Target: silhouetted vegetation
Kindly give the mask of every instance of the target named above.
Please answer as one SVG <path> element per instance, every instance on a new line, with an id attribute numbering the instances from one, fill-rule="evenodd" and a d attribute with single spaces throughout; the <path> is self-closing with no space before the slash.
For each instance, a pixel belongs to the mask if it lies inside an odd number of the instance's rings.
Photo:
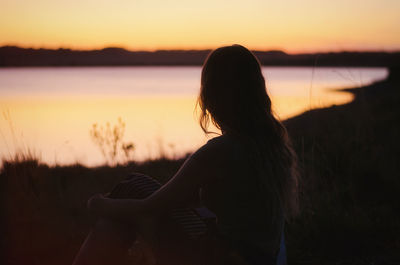
<path id="1" fill-rule="evenodd" d="M 99 125 L 96 123 L 92 125 L 92 129 L 90 131 L 90 135 L 93 141 L 99 148 L 108 165 L 114 165 L 119 162 L 123 162 L 125 163 L 133 160 L 132 156 L 135 148 L 134 144 L 131 142 L 125 142 L 123 138 L 125 133 L 125 124 L 121 118 L 118 118 L 118 122 L 112 127 L 108 121 L 105 126 Z"/>
<path id="2" fill-rule="evenodd" d="M 82 50 L 60 49 L 41 49 L 23 48 L 12 46 L 4 46 L 0 48 L 0 67 L 15 66 L 119 66 L 138 65 L 142 66 L 149 65 L 202 65 L 210 50 L 160 50 L 152 52 L 150 51 L 130 51 L 120 48 L 107 48 L 100 50 Z M 290 54 L 280 51 L 254 51 L 254 53 L 262 64 L 266 66 L 342 66 L 349 67 L 353 66 L 366 67 L 389 67 L 397 65 L 400 60 L 400 52 L 345 52 L 305 54 Z"/>
<path id="3" fill-rule="evenodd" d="M 349 104 L 310 111 L 285 122 L 300 158 L 303 179 L 302 192 L 302 214 L 286 226 L 289 264 L 397 264 L 400 260 L 400 201 L 398 195 L 400 188 L 399 168 L 400 132 L 400 83 L 397 73 L 394 69 L 388 79 L 366 87 L 346 90 L 355 94 L 355 100 Z M 139 163 L 130 162 L 123 165 L 89 168 L 79 165 L 49 167 L 31 156 L 26 158 L 3 161 L 0 177 L 0 185 L 5 227 L 2 246 L 9 264 L 70 264 L 93 221 L 86 211 L 86 200 L 94 193 L 108 191 L 131 171 L 138 171 L 155 177 L 164 182 L 175 173 L 185 158 L 175 160 L 161 159 Z M 141 260 L 136 252 L 135 260 Z"/>
<path id="4" fill-rule="evenodd" d="M 400 85 L 398 71 L 392 68 L 389 81 L 382 81 L 366 87 L 346 90 L 355 94 L 355 100 L 349 104 L 323 109 L 313 110 L 285 122 L 296 146 L 303 166 L 303 210 L 301 216 L 292 224 L 288 226 L 289 255 L 291 262 L 305 264 L 315 260 L 329 260 L 352 264 L 398 264 L 400 257 L 400 203 L 398 196 L 400 189 L 399 167 L 400 133 Z"/>

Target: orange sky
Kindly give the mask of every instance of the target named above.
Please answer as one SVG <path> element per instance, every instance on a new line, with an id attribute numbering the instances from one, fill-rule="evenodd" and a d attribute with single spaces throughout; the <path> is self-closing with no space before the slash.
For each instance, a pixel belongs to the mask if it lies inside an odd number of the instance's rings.
<path id="1" fill-rule="evenodd" d="M 240 43 L 252 49 L 264 50 L 279 49 L 289 52 L 337 51 L 344 50 L 400 50 L 400 0 L 239 0 L 231 0 L 227 1 L 209 0 L 194 1 L 188 0 L 21 0 L 0 0 L 0 45 L 17 45 L 26 47 L 67 48 L 87 49 L 119 46 L 134 50 L 174 49 L 193 49 L 214 48 L 225 44 Z"/>

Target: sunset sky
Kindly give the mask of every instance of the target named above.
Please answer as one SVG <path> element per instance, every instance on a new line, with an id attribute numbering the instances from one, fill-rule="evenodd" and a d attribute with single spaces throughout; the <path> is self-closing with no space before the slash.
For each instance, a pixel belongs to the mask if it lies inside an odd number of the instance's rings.
<path id="1" fill-rule="evenodd" d="M 209 0 L 194 1 L 188 0 L 15 0 L 0 0 L 0 45 L 18 45 L 24 47 L 31 47 L 89 49 L 117 46 L 133 50 L 178 49 L 194 49 L 213 48 L 226 44 L 239 43 L 252 49 L 263 50 L 278 49 L 293 53 L 300 52 L 355 50 L 400 50 L 400 0 L 246 0 L 231 0 L 227 1 Z"/>

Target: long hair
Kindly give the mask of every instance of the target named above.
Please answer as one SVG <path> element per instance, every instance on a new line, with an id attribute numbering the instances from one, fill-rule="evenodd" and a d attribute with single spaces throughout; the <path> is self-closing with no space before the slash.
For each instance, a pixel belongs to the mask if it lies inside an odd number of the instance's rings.
<path id="1" fill-rule="evenodd" d="M 285 127 L 274 117 L 271 107 L 271 101 L 267 93 L 265 82 L 259 62 L 252 52 L 240 45 L 233 45 L 219 48 L 211 52 L 204 63 L 202 71 L 200 93 L 197 103 L 201 110 L 199 119 L 201 127 L 205 133 L 209 133 L 208 127 L 211 122 L 224 133 L 230 133 L 235 135 L 244 142 L 258 173 L 257 176 L 267 207 L 271 212 L 272 216 L 278 216 L 282 211 L 287 219 L 298 211 L 298 182 L 297 157 L 293 149 Z"/>

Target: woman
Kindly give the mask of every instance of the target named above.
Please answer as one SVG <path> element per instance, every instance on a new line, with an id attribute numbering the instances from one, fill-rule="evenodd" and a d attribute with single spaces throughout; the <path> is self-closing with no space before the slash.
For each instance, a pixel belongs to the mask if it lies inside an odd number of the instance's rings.
<path id="1" fill-rule="evenodd" d="M 164 186 L 143 199 L 113 199 L 97 195 L 88 200 L 88 209 L 100 218 L 91 234 L 87 239 L 74 264 L 90 264 L 95 260 L 104 264 L 111 263 L 116 264 L 116 259 L 122 258 L 135 239 L 136 233 L 145 233 L 146 228 L 141 228 L 140 224 L 150 220 L 155 221 L 167 211 L 190 204 L 200 189 L 201 204 L 216 214 L 217 220 L 215 232 L 215 248 L 229 250 L 217 252 L 221 255 L 232 252 L 244 264 L 276 264 L 282 243 L 284 221 L 297 211 L 297 192 L 298 176 L 296 168 L 296 156 L 292 149 L 285 128 L 274 116 L 271 109 L 271 102 L 266 90 L 265 83 L 258 60 L 248 49 L 239 45 L 217 48 L 208 57 L 202 69 L 201 88 L 198 103 L 200 110 L 200 126 L 207 134 L 210 122 L 223 134 L 210 140 L 202 147 L 189 157 L 176 174 Z M 219 256 L 218 264 L 234 262 Z"/>

